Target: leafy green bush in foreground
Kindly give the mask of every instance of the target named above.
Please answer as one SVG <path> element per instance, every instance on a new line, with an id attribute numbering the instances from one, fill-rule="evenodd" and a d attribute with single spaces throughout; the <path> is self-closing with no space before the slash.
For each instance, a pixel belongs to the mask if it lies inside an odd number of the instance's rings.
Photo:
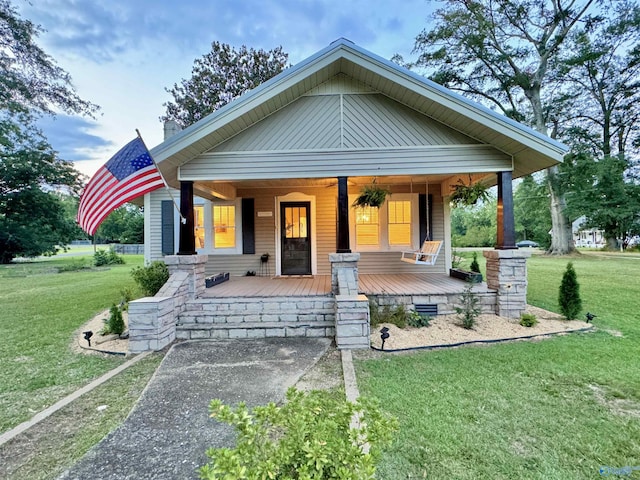
<path id="1" fill-rule="evenodd" d="M 153 261 L 150 265 L 143 267 L 137 267 L 132 270 L 131 274 L 136 282 L 147 296 L 154 296 L 159 291 L 169 278 L 169 272 L 166 264 L 160 261 Z"/>
<path id="2" fill-rule="evenodd" d="M 211 448 L 206 453 L 212 460 L 199 470 L 202 479 L 319 479 L 342 479 L 357 480 L 373 478 L 382 447 L 390 443 L 393 431 L 397 428 L 397 420 L 384 414 L 371 402 L 360 399 L 354 404 L 325 391 L 313 391 L 306 393 L 290 388 L 287 393 L 287 401 L 282 407 L 271 403 L 265 406 L 254 407 L 250 412 L 243 403 L 234 409 L 217 400 L 212 401 L 209 408 L 211 416 L 236 428 L 238 436 L 236 448 Z M 349 428 L 354 413 L 360 414 L 361 424 L 356 428 Z M 363 448 L 368 442 L 370 449 Z"/>

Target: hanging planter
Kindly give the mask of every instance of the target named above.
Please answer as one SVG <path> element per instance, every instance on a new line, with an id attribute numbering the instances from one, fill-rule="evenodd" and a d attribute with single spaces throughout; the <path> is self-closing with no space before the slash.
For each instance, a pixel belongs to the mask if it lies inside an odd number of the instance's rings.
<path id="1" fill-rule="evenodd" d="M 479 200 L 486 201 L 489 199 L 488 189 L 485 185 L 478 183 L 473 184 L 471 177 L 469 174 L 469 185 L 465 184 L 460 178 L 457 185 L 452 186 L 453 192 L 450 197 L 450 201 L 456 206 L 471 206 L 476 204 Z"/>
<path id="2" fill-rule="evenodd" d="M 352 204 L 353 207 L 368 207 L 379 208 L 384 202 L 387 196 L 392 193 L 388 190 L 375 185 L 375 179 L 370 186 L 363 187 L 360 194 Z"/>

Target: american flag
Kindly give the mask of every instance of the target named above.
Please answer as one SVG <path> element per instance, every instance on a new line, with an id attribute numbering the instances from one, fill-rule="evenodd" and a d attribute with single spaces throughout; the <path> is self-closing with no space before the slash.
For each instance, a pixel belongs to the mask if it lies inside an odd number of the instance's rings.
<path id="1" fill-rule="evenodd" d="M 103 220 L 114 210 L 125 203 L 144 194 L 164 186 L 164 182 L 141 138 L 136 138 L 115 154 L 104 166 L 100 168 L 85 187 L 80 200 L 77 221 L 80 227 L 89 234 L 93 235 Z"/>

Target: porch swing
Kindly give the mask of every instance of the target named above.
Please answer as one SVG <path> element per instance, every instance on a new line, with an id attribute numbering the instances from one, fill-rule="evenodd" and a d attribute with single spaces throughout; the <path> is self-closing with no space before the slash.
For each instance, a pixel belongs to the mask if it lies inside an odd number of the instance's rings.
<path id="1" fill-rule="evenodd" d="M 440 240 L 435 241 L 431 240 L 429 212 L 428 179 L 426 185 L 426 200 L 427 204 L 426 209 L 426 236 L 420 249 L 416 251 L 402 251 L 401 261 L 412 264 L 423 265 L 433 265 L 435 264 L 443 242 Z"/>

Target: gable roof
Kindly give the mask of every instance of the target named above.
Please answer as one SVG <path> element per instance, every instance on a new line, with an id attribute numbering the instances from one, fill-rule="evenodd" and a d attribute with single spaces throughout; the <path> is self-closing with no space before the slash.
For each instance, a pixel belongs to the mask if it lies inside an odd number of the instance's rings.
<path id="1" fill-rule="evenodd" d="M 175 180 L 177 167 L 204 153 L 294 101 L 318 85 L 341 73 L 349 76 L 396 101 L 483 143 L 489 144 L 514 158 L 514 178 L 543 169 L 561 162 L 568 149 L 565 145 L 531 129 L 400 66 L 359 47 L 346 39 L 341 38 L 305 60 L 288 69 L 168 139 L 151 150 L 152 155 L 170 183 Z"/>

